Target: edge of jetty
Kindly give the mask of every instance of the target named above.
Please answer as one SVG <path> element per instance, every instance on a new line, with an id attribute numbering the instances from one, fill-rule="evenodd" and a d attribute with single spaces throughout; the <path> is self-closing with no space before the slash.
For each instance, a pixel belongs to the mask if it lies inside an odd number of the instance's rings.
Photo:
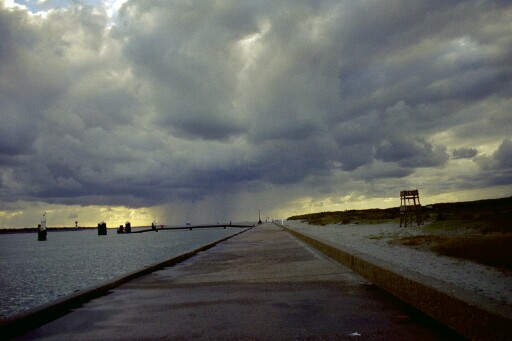
<path id="1" fill-rule="evenodd" d="M 500 304 L 485 297 L 479 296 L 467 290 L 439 280 L 435 279 L 376 258 L 329 242 L 320 238 L 310 236 L 283 226 L 286 231 L 341 264 L 361 275 L 377 286 L 394 296 L 461 334 L 471 339 L 484 340 L 512 340 L 512 307 Z"/>
<path id="2" fill-rule="evenodd" d="M 113 280 L 108 281 L 102 284 L 81 290 L 62 298 L 9 317 L 0 319 L 0 338 L 10 339 L 21 335 L 40 326 L 52 321 L 64 315 L 70 311 L 95 298 L 108 294 L 109 291 L 121 285 L 134 279 L 156 271 L 182 262 L 194 256 L 200 252 L 207 250 L 222 242 L 234 237 L 253 228 L 254 227 L 246 227 L 246 229 L 197 248 L 164 261 L 155 263 L 138 270 L 129 273 Z"/>

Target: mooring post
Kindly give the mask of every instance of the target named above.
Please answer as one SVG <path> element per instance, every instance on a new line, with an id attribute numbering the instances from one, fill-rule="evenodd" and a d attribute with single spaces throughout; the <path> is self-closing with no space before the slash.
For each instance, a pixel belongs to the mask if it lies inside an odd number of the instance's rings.
<path id="1" fill-rule="evenodd" d="M 38 241 L 45 241 L 47 240 L 46 221 L 47 223 L 46 217 L 46 213 L 45 211 L 42 217 L 41 222 L 42 223 L 38 224 Z"/>
<path id="2" fill-rule="evenodd" d="M 47 239 L 47 234 L 46 227 L 43 225 L 42 224 L 38 224 L 38 241 L 46 241 Z"/>
<path id="3" fill-rule="evenodd" d="M 102 222 L 98 223 L 98 235 L 107 235 L 107 224 L 105 222 Z"/>

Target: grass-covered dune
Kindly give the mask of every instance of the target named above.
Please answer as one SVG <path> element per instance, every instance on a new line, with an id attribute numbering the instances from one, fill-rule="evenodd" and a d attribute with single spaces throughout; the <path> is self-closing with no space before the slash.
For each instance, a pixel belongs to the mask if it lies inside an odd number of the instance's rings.
<path id="1" fill-rule="evenodd" d="M 482 200 L 468 202 L 440 203 L 423 207 L 422 212 L 424 221 L 429 223 L 421 227 L 427 234 L 397 237 L 388 242 L 392 244 L 399 244 L 422 249 L 427 249 L 442 255 L 469 260 L 503 269 L 512 270 L 512 197 L 507 198 Z M 399 219 L 399 207 L 384 209 L 353 210 L 334 212 L 325 212 L 293 216 L 287 220 L 299 220 L 312 225 L 343 224 L 364 224 L 381 223 L 394 221 L 398 223 Z"/>
<path id="2" fill-rule="evenodd" d="M 483 232 L 504 231 L 508 231 L 512 222 L 512 197 L 507 198 L 482 200 L 466 202 L 444 203 L 439 203 L 427 206 L 422 208 L 422 215 L 424 220 L 432 223 L 430 228 L 450 228 L 459 227 L 462 223 L 467 228 L 473 228 L 482 230 Z M 363 224 L 380 223 L 392 221 L 399 221 L 399 206 L 394 208 L 382 209 L 348 210 L 344 211 L 324 212 L 298 215 L 287 218 L 289 220 L 299 220 L 312 225 L 343 224 Z"/>
<path id="3" fill-rule="evenodd" d="M 356 223 L 362 224 L 363 223 L 381 223 L 399 219 L 399 207 L 383 209 L 348 210 L 344 211 L 324 212 L 298 215 L 287 218 L 287 220 L 299 220 L 307 223 L 311 225 L 345 224 Z"/>

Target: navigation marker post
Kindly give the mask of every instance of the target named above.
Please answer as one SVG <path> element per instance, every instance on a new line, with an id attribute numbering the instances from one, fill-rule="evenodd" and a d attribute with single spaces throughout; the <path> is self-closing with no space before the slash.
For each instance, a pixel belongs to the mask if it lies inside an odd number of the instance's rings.
<path id="1" fill-rule="evenodd" d="M 38 224 L 38 241 L 46 241 L 47 239 L 46 220 L 46 213 L 45 211 L 41 220 L 40 224 Z"/>

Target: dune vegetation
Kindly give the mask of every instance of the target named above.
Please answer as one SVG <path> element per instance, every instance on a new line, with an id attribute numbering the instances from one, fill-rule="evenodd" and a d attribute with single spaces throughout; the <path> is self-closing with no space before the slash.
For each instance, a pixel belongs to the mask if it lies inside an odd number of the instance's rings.
<path id="1" fill-rule="evenodd" d="M 496 267 L 504 271 L 512 271 L 512 197 L 507 198 L 482 200 L 467 202 L 445 203 L 434 204 L 423 208 L 422 215 L 425 224 L 419 227 L 426 234 L 413 236 L 397 236 L 388 242 L 392 244 L 398 244 L 421 249 L 428 249 L 441 255 L 474 261 L 479 263 Z M 320 225 L 337 224 L 341 227 L 346 224 L 366 224 L 392 222 L 399 222 L 399 207 L 386 209 L 350 210 L 346 211 L 314 213 L 290 217 L 289 220 L 299 220 L 312 225 Z"/>

